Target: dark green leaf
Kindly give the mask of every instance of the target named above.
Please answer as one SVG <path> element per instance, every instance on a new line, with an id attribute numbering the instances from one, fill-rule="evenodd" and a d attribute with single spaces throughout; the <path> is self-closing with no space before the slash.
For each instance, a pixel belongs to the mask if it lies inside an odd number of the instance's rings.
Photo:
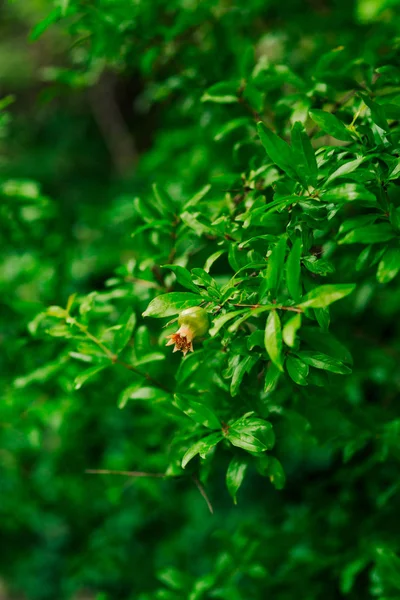
<path id="1" fill-rule="evenodd" d="M 128 308 L 121 319 L 122 323 L 119 328 L 116 332 L 114 340 L 114 347 L 116 354 L 122 351 L 128 343 L 132 335 L 134 328 L 136 324 L 136 315 Z"/>
<path id="2" fill-rule="evenodd" d="M 346 183 L 330 189 L 321 195 L 321 199 L 326 202 L 341 203 L 356 201 L 362 201 L 368 203 L 376 203 L 376 198 L 374 194 L 368 190 L 363 185 L 356 183 Z"/>
<path id="3" fill-rule="evenodd" d="M 273 362 L 270 362 L 266 370 L 265 379 L 264 392 L 268 394 L 275 390 L 282 372 Z"/>
<path id="4" fill-rule="evenodd" d="M 233 445 L 244 449 L 249 452 L 262 452 L 272 448 L 275 442 L 275 437 L 273 432 L 272 425 L 268 422 L 258 418 L 252 417 L 246 419 L 242 419 L 237 421 L 231 425 L 226 436 Z"/>
<path id="5" fill-rule="evenodd" d="M 348 374 L 352 372 L 351 368 L 345 365 L 340 361 L 327 355 L 310 351 L 304 351 L 298 352 L 296 354 L 300 360 L 308 365 L 318 369 L 326 370 L 334 373 L 341 374 Z"/>
<path id="6" fill-rule="evenodd" d="M 272 297 L 275 298 L 279 291 L 279 287 L 282 276 L 286 250 L 286 238 L 282 236 L 274 248 L 268 259 L 268 265 L 266 273 L 266 287 Z M 260 299 L 264 298 L 263 287 L 261 284 L 260 295 Z"/>
<path id="7" fill-rule="evenodd" d="M 236 396 L 239 390 L 239 388 L 245 374 L 250 372 L 253 367 L 259 358 L 255 356 L 247 356 L 241 360 L 234 372 L 231 383 L 230 390 L 232 396 Z"/>
<path id="8" fill-rule="evenodd" d="M 223 439 L 223 433 L 213 433 L 202 439 L 198 441 L 190 447 L 184 455 L 182 459 L 182 468 L 184 469 L 191 459 L 198 454 L 203 458 L 205 458 L 209 451 Z"/>
<path id="9" fill-rule="evenodd" d="M 215 429 L 220 429 L 221 427 L 220 422 L 212 410 L 203 404 L 200 403 L 193 400 L 186 395 L 179 394 L 175 394 L 174 401 L 175 406 L 196 422 L 208 428 Z"/>
<path id="10" fill-rule="evenodd" d="M 338 168 L 334 170 L 332 174 L 328 178 L 325 183 L 326 186 L 332 181 L 337 178 L 346 176 L 355 171 L 364 161 L 366 157 L 362 156 L 354 160 L 346 162 Z"/>
<path id="11" fill-rule="evenodd" d="M 376 124 L 382 129 L 386 132 L 391 131 L 386 118 L 384 107 L 379 104 L 375 102 L 366 94 L 362 94 L 363 100 L 370 110 L 371 114 L 372 121 Z"/>
<path id="12" fill-rule="evenodd" d="M 281 464 L 275 457 L 269 457 L 269 462 L 267 468 L 267 473 L 271 482 L 275 488 L 279 490 L 283 489 L 286 480 L 285 473 Z"/>
<path id="13" fill-rule="evenodd" d="M 314 122 L 324 131 L 333 137 L 340 140 L 347 141 L 353 141 L 353 138 L 351 134 L 344 124 L 334 115 L 328 112 L 322 110 L 316 109 L 310 110 L 310 115 Z"/>
<path id="14" fill-rule="evenodd" d="M 296 122 L 292 129 L 291 136 L 291 140 L 295 161 L 297 171 L 300 177 L 304 178 L 307 185 L 317 186 L 318 170 L 315 154 L 309 138 L 303 126 L 300 122 Z"/>
<path id="15" fill-rule="evenodd" d="M 380 283 L 387 283 L 394 279 L 397 275 L 400 270 L 400 248 L 388 248 L 379 263 L 377 273 L 377 278 Z"/>
<path id="16" fill-rule="evenodd" d="M 286 361 L 286 368 L 291 378 L 295 383 L 299 385 L 304 386 L 308 385 L 307 378 L 309 371 L 309 366 L 297 358 L 295 357 L 289 356 Z"/>
<path id="17" fill-rule="evenodd" d="M 297 238 L 294 243 L 288 257 L 286 265 L 286 281 L 290 295 L 297 302 L 301 298 L 302 290 L 300 281 L 301 265 L 300 261 L 302 250 L 302 243 L 300 238 Z"/>
<path id="18" fill-rule="evenodd" d="M 172 265 L 166 264 L 168 265 L 163 265 L 163 268 L 168 268 L 174 273 L 179 284 L 186 288 L 198 293 L 199 291 L 195 284 L 193 282 L 189 271 L 185 268 L 181 266 L 177 265 Z"/>
<path id="19" fill-rule="evenodd" d="M 228 490 L 233 499 L 235 505 L 237 503 L 237 493 L 244 479 L 245 475 L 248 465 L 247 460 L 243 457 L 238 456 L 234 456 L 230 462 L 227 472 L 226 477 L 226 482 Z"/>
<path id="20" fill-rule="evenodd" d="M 371 244 L 385 242 L 395 238 L 396 236 L 395 232 L 389 223 L 381 223 L 364 226 L 366 227 L 360 227 L 351 231 L 338 241 L 339 244 L 349 244 L 358 243 Z"/>
<path id="21" fill-rule="evenodd" d="M 257 126 L 259 135 L 262 143 L 270 159 L 286 173 L 290 177 L 297 180 L 298 176 L 295 169 L 295 161 L 291 147 L 283 140 L 266 127 L 261 121 Z"/>
<path id="22" fill-rule="evenodd" d="M 235 318 L 249 311 L 246 309 L 241 309 L 236 311 L 228 312 L 219 316 L 214 319 L 213 324 L 209 332 L 210 336 L 215 336 L 226 323 Z"/>

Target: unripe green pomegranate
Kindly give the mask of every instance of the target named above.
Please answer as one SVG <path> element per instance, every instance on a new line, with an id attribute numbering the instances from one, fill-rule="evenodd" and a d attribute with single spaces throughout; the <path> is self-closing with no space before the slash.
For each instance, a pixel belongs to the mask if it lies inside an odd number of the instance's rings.
<path id="1" fill-rule="evenodd" d="M 182 351 L 185 357 L 188 351 L 193 352 L 193 338 L 200 337 L 207 333 L 209 326 L 209 321 L 208 314 L 203 308 L 196 306 L 198 307 L 191 307 L 182 311 L 178 318 L 178 323 L 180 327 L 176 333 L 168 336 L 167 346 L 174 345 L 174 349 L 173 352 Z"/>

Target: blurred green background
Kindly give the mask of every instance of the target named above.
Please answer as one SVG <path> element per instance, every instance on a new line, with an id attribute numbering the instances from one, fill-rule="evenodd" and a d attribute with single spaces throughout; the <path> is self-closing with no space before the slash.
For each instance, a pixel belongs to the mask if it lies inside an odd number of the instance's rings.
<path id="1" fill-rule="evenodd" d="M 164 471 L 168 463 L 165 454 L 173 433 L 168 421 L 146 406 L 129 404 L 122 412 L 118 407 L 118 394 L 130 383 L 129 374 L 119 372 L 76 391 L 57 344 L 31 335 L 33 319 L 47 305 L 64 305 L 70 293 L 108 292 L 107 281 L 134 261 L 142 261 L 145 281 L 147 262 L 165 264 L 169 249 L 154 249 L 150 233 L 138 241 L 130 236 L 140 223 L 133 200 L 137 196 L 152 204 L 151 186 L 156 180 L 177 200 L 188 198 L 217 174 L 231 170 L 231 150 L 212 142 L 227 107 L 210 107 L 200 102 L 204 90 L 215 82 L 237 76 L 245 50 L 249 45 L 274 64 L 289 66 L 304 77 L 311 77 L 317 56 L 344 45 L 349 58 L 362 55 L 366 61 L 399 36 L 398 3 L 380 0 L 239 1 L 217 0 L 136 0 L 53 2 L 46 0 L 18 0 L 0 5 L 0 91 L 4 106 L 0 122 L 1 317 L 0 490 L 0 599 L 81 600 L 203 598 L 249 599 L 269 597 L 280 600 L 382 597 L 395 599 L 397 591 L 383 597 L 363 573 L 354 588 L 349 582 L 371 562 L 362 546 L 385 530 L 400 533 L 395 505 L 382 516 L 372 500 L 383 491 L 373 478 L 382 468 L 374 463 L 367 478 L 362 478 L 367 465 L 361 461 L 351 472 L 335 457 L 309 448 L 286 465 L 289 482 L 281 493 L 260 478 L 248 478 L 236 507 L 224 487 L 224 464 L 217 462 L 207 488 L 214 507 L 213 517 L 193 481 L 88 475 L 87 468 Z M 149 300 L 149 288 L 138 286 L 129 290 L 139 314 Z M 395 480 L 398 463 L 385 465 L 386 481 Z M 280 88 L 271 83 L 270 98 L 279 107 Z M 113 314 L 106 297 L 104 312 Z M 190 597 L 179 589 L 192 589 Z"/>

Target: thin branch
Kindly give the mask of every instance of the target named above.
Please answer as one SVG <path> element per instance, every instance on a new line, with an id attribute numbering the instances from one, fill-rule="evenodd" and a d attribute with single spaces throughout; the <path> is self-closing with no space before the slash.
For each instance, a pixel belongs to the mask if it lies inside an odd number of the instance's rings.
<path id="1" fill-rule="evenodd" d="M 163 478 L 172 477 L 171 475 L 167 475 L 163 473 L 152 473 L 136 471 L 121 471 L 117 470 L 97 469 L 86 469 L 85 473 L 89 474 L 112 475 L 118 475 L 132 477 L 144 477 Z"/>
<path id="2" fill-rule="evenodd" d="M 276 305 L 272 308 L 274 309 L 285 310 L 287 311 L 299 313 L 303 313 L 303 311 L 301 308 L 289 306 Z M 258 304 L 233 304 L 234 307 L 237 307 L 242 308 L 240 307 L 247 308 L 256 309 L 264 307 L 266 305 Z"/>
<path id="3" fill-rule="evenodd" d="M 172 392 L 165 386 L 147 373 L 142 371 L 136 367 L 120 360 L 116 354 L 115 354 L 93 334 L 89 332 L 87 328 L 73 317 L 68 317 L 67 322 L 72 325 L 74 325 L 95 344 L 99 347 L 113 364 L 118 364 L 144 378 L 155 386 L 170 394 Z"/>
<path id="4" fill-rule="evenodd" d="M 211 514 L 214 514 L 213 506 L 212 505 L 203 486 L 200 482 L 197 477 L 193 475 L 192 477 L 193 481 L 204 499 L 206 503 Z"/>
<path id="5" fill-rule="evenodd" d="M 89 92 L 89 100 L 93 114 L 116 169 L 122 176 L 136 167 L 138 160 L 138 152 L 133 138 L 126 123 L 125 122 L 116 98 L 116 86 L 115 77 L 110 73 L 103 72 L 98 82 Z"/>
<path id="6" fill-rule="evenodd" d="M 114 361 L 114 363 L 118 364 L 126 369 L 136 373 L 141 376 L 154 385 L 159 388 L 168 393 L 172 393 L 171 390 L 155 379 L 147 373 L 142 371 L 138 369 L 134 366 L 117 359 Z"/>

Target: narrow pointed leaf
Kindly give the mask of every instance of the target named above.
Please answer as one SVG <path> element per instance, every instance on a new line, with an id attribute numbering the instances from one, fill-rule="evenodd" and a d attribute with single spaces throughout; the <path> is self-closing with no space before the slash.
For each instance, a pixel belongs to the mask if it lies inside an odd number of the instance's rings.
<path id="1" fill-rule="evenodd" d="M 271 360 L 280 371 L 283 371 L 282 342 L 282 337 L 281 324 L 279 316 L 275 310 L 271 311 L 267 320 L 265 331 L 265 347 Z"/>

